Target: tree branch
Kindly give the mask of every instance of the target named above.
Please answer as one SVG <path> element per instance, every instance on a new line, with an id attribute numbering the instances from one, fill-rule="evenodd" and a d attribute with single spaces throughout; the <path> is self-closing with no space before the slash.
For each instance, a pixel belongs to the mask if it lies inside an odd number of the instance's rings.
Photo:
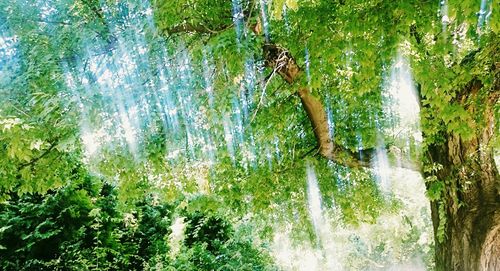
<path id="1" fill-rule="evenodd" d="M 166 31 L 168 35 L 172 35 L 182 33 L 187 33 L 208 34 L 216 34 L 226 30 L 232 27 L 233 25 L 234 24 L 225 25 L 221 25 L 214 29 L 210 29 L 207 27 L 203 25 L 194 25 L 187 23 L 184 23 L 177 25 L 167 29 Z"/>
<path id="2" fill-rule="evenodd" d="M 299 97 L 310 122 L 318 145 L 317 150 L 321 156 L 336 163 L 355 168 L 364 167 L 370 167 L 377 153 L 376 149 L 369 149 L 361 150 L 357 153 L 338 145 L 333 141 L 329 131 L 329 126 L 326 112 L 323 105 L 320 100 L 312 95 L 307 87 L 300 87 L 296 93 Z M 286 49 L 274 44 L 265 44 L 263 48 L 265 61 L 265 65 L 272 68 L 290 85 L 295 83 L 301 75 L 301 70 L 292 56 Z M 409 162 L 403 160 L 399 166 L 418 171 L 419 167 Z"/>
<path id="3" fill-rule="evenodd" d="M 26 167 L 34 165 L 34 164 L 47 155 L 58 145 L 58 142 L 59 138 L 55 138 L 57 139 L 54 139 L 49 148 L 45 150 L 42 154 L 28 162 L 20 165 L 19 170 L 19 171 Z"/>

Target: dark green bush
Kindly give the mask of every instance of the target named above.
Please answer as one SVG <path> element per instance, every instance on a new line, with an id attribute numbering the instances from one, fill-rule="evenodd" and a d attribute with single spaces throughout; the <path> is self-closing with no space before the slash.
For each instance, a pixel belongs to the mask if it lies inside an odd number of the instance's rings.
<path id="1" fill-rule="evenodd" d="M 262 250 L 253 245 L 250 237 L 238 233 L 227 220 L 220 216 L 199 211 L 189 213 L 185 211 L 176 212 L 176 206 L 167 204 L 153 204 L 153 199 L 146 197 L 143 201 L 136 203 L 128 214 L 120 210 L 116 190 L 112 185 L 104 184 L 89 177 L 80 182 L 76 182 L 43 195 L 24 195 L 20 197 L 13 195 L 10 201 L 0 204 L 0 270 L 7 270 L 208 270 L 275 270 L 271 258 Z M 179 252 L 175 256 L 171 255 L 169 247 L 169 236 L 174 215 L 185 217 L 185 228 L 184 241 Z"/>

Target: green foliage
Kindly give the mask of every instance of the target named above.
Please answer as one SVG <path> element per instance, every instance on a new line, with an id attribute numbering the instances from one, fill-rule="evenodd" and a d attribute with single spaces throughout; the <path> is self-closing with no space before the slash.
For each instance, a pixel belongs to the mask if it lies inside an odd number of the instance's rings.
<path id="1" fill-rule="evenodd" d="M 455 135 L 466 141 L 473 140 L 485 125 L 486 99 L 498 87 L 499 13 L 495 6 L 487 25 L 479 29 L 476 15 L 481 1 L 448 1 L 448 23 L 435 13 L 440 7 L 437 1 L 357 1 L 283 0 L 267 1 L 271 42 L 286 47 L 306 74 L 294 85 L 287 85 L 263 65 L 262 46 L 266 41 L 263 36 L 252 31 L 257 22 L 262 23 L 259 1 L 243 1 L 242 8 L 245 18 L 240 30 L 235 30 L 232 1 L 219 0 L 91 1 L 2 1 L 0 7 L 0 200 L 8 202 L 1 206 L 0 250 L 7 252 L 1 261 L 4 269 L 68 268 L 81 269 L 130 269 L 153 268 L 176 269 L 263 270 L 272 269 L 269 258 L 263 255 L 228 222 L 248 216 L 264 225 L 257 230 L 265 237 L 272 237 L 272 224 L 293 222 L 298 236 L 315 239 L 307 208 L 304 158 L 314 156 L 315 137 L 296 93 L 298 86 L 307 86 L 323 103 L 331 118 L 334 142 L 352 151 L 380 147 L 380 140 L 402 146 L 407 142 L 386 133 L 394 119 L 384 113 L 383 89 L 395 55 L 399 52 L 409 59 L 422 99 L 421 119 L 425 145 L 442 144 L 448 135 Z M 352 170 L 316 160 L 315 166 L 325 207 L 339 209 L 341 223 L 352 225 L 377 222 L 382 214 L 396 212 L 401 206 L 392 198 L 383 196 L 374 178 L 364 170 Z M 137 107 L 141 121 L 135 127 L 140 136 L 133 151 L 126 141 L 117 139 L 121 113 L 132 111 L 134 102 L 147 100 L 148 109 Z M 187 237 L 176 258 L 171 260 L 167 243 L 174 216 L 186 216 Z M 126 79 L 113 77 L 117 87 L 102 89 L 100 63 L 115 75 L 121 72 L 112 67 L 120 61 L 129 61 L 137 66 Z M 431 201 L 440 202 L 451 185 L 445 180 L 438 180 L 433 169 L 427 177 L 427 195 Z M 163 106 L 171 101 L 159 99 L 167 84 L 179 120 L 175 125 L 162 118 Z M 226 137 L 227 122 L 236 124 L 241 117 L 240 133 L 233 132 L 233 151 L 229 150 Z M 438 236 L 444 236 L 445 206 L 440 204 Z M 88 179 L 91 172 L 118 188 Z M 207 146 L 214 150 L 210 159 L 201 158 Z M 142 199 L 153 191 L 160 204 L 153 204 L 153 198 Z M 90 142 L 85 138 L 90 132 L 101 136 Z M 243 113 L 243 98 L 253 101 Z M 476 82 L 479 88 L 471 95 L 467 92 Z M 189 104 L 179 103 L 185 96 L 192 96 Z M 500 112 L 497 103 L 494 109 L 496 123 Z M 194 133 L 203 138 L 203 143 L 192 139 Z M 186 199 L 180 207 L 174 204 L 179 198 Z M 491 142 L 498 147 L 500 140 L 496 135 Z M 201 129 L 188 131 L 193 122 Z M 93 155 L 88 154 L 88 147 L 97 149 Z M 413 231 L 407 242 L 417 239 Z M 187 61 L 189 68 L 178 68 Z M 193 116 L 186 114 L 190 105 Z M 419 150 L 411 157 L 418 159 Z"/>
<path id="2" fill-rule="evenodd" d="M 181 255 L 177 256 L 172 265 L 177 270 L 260 270 L 265 271 L 278 270 L 278 267 L 273 266 L 271 257 L 252 245 L 253 242 L 244 231 L 240 230 L 234 232 L 230 224 L 219 217 L 209 216 L 196 212 L 187 214 L 187 220 L 185 245 L 181 250 Z"/>
<path id="3" fill-rule="evenodd" d="M 172 270 L 276 270 L 270 258 L 263 249 L 255 246 L 245 231 L 235 231 L 226 219 L 199 212 L 187 213 L 185 234 L 185 238 L 179 255 L 172 259 L 169 255 L 170 248 L 169 241 L 172 219 L 176 209 L 174 205 L 160 204 L 156 198 L 148 197 L 135 205 L 131 213 L 123 211 L 117 198 L 115 188 L 90 177 L 85 178 L 56 190 L 52 190 L 43 196 L 38 194 L 20 196 L 15 195 L 8 201 L 0 205 L 0 224 L 4 225 L 0 230 L 1 259 L 0 266 L 3 270 L 145 270 L 153 269 Z"/>
<path id="4" fill-rule="evenodd" d="M 439 218 L 439 222 L 436 234 L 437 236 L 437 241 L 441 243 L 445 240 L 446 236 L 446 227 L 448 222 L 446 210 L 446 204 L 442 201 L 440 205 L 439 203 L 438 214 Z"/>
<path id="5" fill-rule="evenodd" d="M 229 25 L 231 25 L 232 19 L 230 15 L 232 7 L 230 1 L 218 0 L 204 0 L 200 1 L 186 0 L 172 2 L 167 0 L 154 0 L 156 22 L 160 31 L 164 32 L 167 34 L 175 34 L 178 32 L 185 32 L 183 31 L 174 29 L 185 24 L 193 28 L 190 32 L 197 32 L 196 29 L 200 29 L 204 32 L 211 33 L 209 32 L 217 31 L 221 28 L 221 24 L 225 29 Z M 164 16 L 164 14 L 168 14 L 170 16 Z"/>

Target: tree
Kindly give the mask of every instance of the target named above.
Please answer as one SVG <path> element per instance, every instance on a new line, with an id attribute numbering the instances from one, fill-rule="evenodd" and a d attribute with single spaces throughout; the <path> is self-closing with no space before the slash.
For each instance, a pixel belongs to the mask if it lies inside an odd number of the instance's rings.
<path id="1" fill-rule="evenodd" d="M 466 1 L 455 6 L 441 3 L 440 16 L 434 19 L 429 15 L 430 5 L 419 3 L 388 4 L 375 1 L 356 4 L 345 1 L 330 3 L 306 3 L 290 18 L 291 24 L 307 30 L 297 31 L 300 35 L 310 31 L 306 44 L 311 47 L 327 43 L 331 52 L 345 46 L 343 38 L 360 47 L 354 54 L 364 54 L 366 58 L 375 55 L 369 50 L 381 44 L 387 49 L 402 41 L 410 42 L 414 46 L 412 58 L 415 68 L 422 114 L 424 141 L 424 172 L 426 176 L 436 240 L 436 264 L 438 270 L 496 270 L 499 266 L 500 203 L 499 190 L 500 180 L 494 157 L 498 127 L 498 101 L 500 97 L 498 23 L 492 23 L 491 28 L 483 24 L 498 17 L 498 11 L 492 16 L 492 3 L 478 7 L 472 2 Z M 357 158 L 355 153 L 333 140 L 329 131 L 328 117 L 323 104 L 311 94 L 311 82 L 307 87 L 302 80 L 295 88 L 310 121 L 318 146 L 318 153 L 325 158 L 350 166 L 366 166 L 373 157 L 374 152 L 365 148 L 357 152 L 368 153 Z M 290 85 L 300 80 L 301 70 L 289 50 L 277 46 L 268 39 L 263 48 L 266 65 L 270 67 Z M 355 90 L 362 92 L 367 66 L 377 67 L 386 60 L 387 56 L 380 52 L 375 62 L 364 63 L 361 55 L 356 64 L 361 66 L 351 81 Z M 281 17 L 281 7 L 297 9 L 296 1 L 274 1 L 273 7 L 277 17 Z M 309 49 L 320 53 L 318 57 L 330 62 L 335 59 L 335 55 L 328 55 L 327 50 Z M 325 78 L 332 73 L 330 66 L 326 66 L 319 78 Z M 467 46 L 466 42 L 471 42 L 469 34 L 475 39 L 484 39 L 476 45 Z M 471 15 L 474 8 L 479 11 L 477 27 Z M 385 27 L 390 20 L 396 22 L 395 31 Z M 275 41 L 284 38 L 277 32 Z M 287 43 L 301 43 L 299 39 Z M 427 19 L 416 19 L 419 14 Z M 429 27 L 433 23 L 439 27 Z"/>
<path id="2" fill-rule="evenodd" d="M 499 118 L 498 13 L 491 1 L 438 2 L 338 1 L 289 0 L 261 1 L 158 1 L 129 4 L 93 1 L 64 1 L 51 5 L 59 14 L 52 14 L 41 4 L 4 4 L 0 17 L 8 22 L 4 35 L 20 40 L 1 52 L 12 59 L 4 72 L 10 80 L 1 83 L 8 101 L 1 106 L 0 132 L 2 159 L 2 192 L 44 192 L 53 187 L 61 186 L 78 159 L 85 159 L 90 169 L 112 180 L 118 179 L 123 195 L 140 197 L 148 185 L 141 185 L 146 178 L 169 199 L 177 194 L 198 191 L 200 187 L 222 196 L 227 204 L 244 213 L 247 199 L 252 198 L 253 209 L 263 211 L 272 202 L 284 202 L 292 198 L 304 200 L 300 184 L 288 182 L 288 177 L 304 174 L 299 165 L 308 156 L 324 157 L 336 164 L 335 173 L 348 172 L 350 178 L 368 181 L 367 170 L 381 148 L 391 149 L 390 156 L 404 166 L 422 171 L 426 178 L 436 239 L 436 265 L 438 270 L 493 270 L 498 266 L 499 178 L 493 155 L 499 143 L 497 123 Z M 393 134 L 387 132 L 393 119 L 384 113 L 382 87 L 387 73 L 398 51 L 410 60 L 419 94 L 424 141 L 418 152 L 403 148 Z M 187 181 L 195 174 L 217 176 L 204 184 Z M 376 195 L 369 203 L 381 205 Z M 127 61 L 135 63 L 130 69 L 124 68 Z M 134 40 L 139 46 L 128 45 L 127 40 Z M 30 137 L 19 139 L 29 129 Z M 273 181 L 266 181 L 261 175 L 270 176 Z M 363 205 L 363 199 L 351 204 Z M 46 129 L 56 122 L 56 129 Z M 117 131 L 116 137 L 105 136 Z"/>
<path id="3" fill-rule="evenodd" d="M 427 153 L 425 162 L 427 166 L 428 189 L 431 201 L 435 234 L 438 241 L 436 248 L 436 262 L 438 267 L 459 270 L 496 270 L 499 265 L 497 252 L 498 242 L 498 227 L 500 220 L 498 211 L 500 206 L 498 184 L 500 180 L 497 167 L 494 160 L 496 135 L 498 131 L 498 100 L 500 96 L 499 73 L 498 58 L 499 38 L 493 34 L 490 41 L 485 45 L 469 54 L 461 61 L 448 66 L 448 74 L 434 81 L 450 80 L 447 86 L 435 85 L 439 90 L 447 93 L 448 102 L 444 105 L 441 97 L 436 99 L 436 90 L 426 84 L 422 86 L 423 98 L 425 104 L 423 113 L 427 120 L 426 135 Z M 436 118 L 436 112 L 441 112 L 442 119 Z"/>

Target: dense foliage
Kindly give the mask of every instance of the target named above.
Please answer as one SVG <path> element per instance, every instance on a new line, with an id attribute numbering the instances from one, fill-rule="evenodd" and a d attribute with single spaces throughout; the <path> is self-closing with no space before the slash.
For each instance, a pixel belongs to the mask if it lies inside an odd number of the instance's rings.
<path id="1" fill-rule="evenodd" d="M 317 152 L 318 143 L 297 91 L 306 87 L 324 108 L 332 142 L 362 159 L 363 150 L 374 150 L 394 167 L 407 160 L 425 173 L 428 199 L 438 204 L 437 242 L 445 240 L 446 206 L 464 206 L 455 192 L 466 189 L 456 187 L 454 176 L 438 176 L 444 166 L 428 158 L 429 146 L 446 144 L 449 137 L 460 138 L 459 142 L 475 141 L 484 127 L 496 127 L 500 114 L 499 106 L 490 93 L 498 93 L 499 79 L 498 64 L 500 13 L 492 0 L 475 1 L 291 0 L 178 0 L 127 1 L 101 0 L 21 1 L 0 2 L 0 201 L 0 241 L 2 269 L 139 269 L 158 266 L 183 270 L 198 269 L 248 270 L 273 268 L 269 258 L 253 245 L 261 238 L 268 241 L 285 227 L 296 240 L 321 244 L 316 224 L 311 218 L 308 170 L 314 168 L 319 186 L 321 207 L 332 214 L 328 223 L 340 227 L 354 227 L 382 222 L 385 214 L 396 216 L 406 208 L 406 200 L 385 189 L 375 161 L 368 167 L 354 168 L 322 159 Z M 405 230 L 394 236 L 393 248 L 383 239 L 367 245 L 354 233 L 347 243 L 356 247 L 349 261 L 353 269 L 367 268 L 374 262 L 383 266 L 391 261 L 387 255 L 397 250 L 401 261 L 423 254 L 425 265 L 430 266 L 431 242 L 422 237 L 430 225 L 427 218 L 415 224 L 408 220 L 429 215 L 420 208 L 416 213 L 401 215 Z M 393 78 L 405 68 L 415 76 L 408 79 L 419 99 L 420 119 L 407 124 L 390 105 L 396 100 L 389 91 Z M 285 49 L 302 70 L 297 80 L 289 84 L 270 66 L 263 52 L 264 44 L 276 44 Z M 186 235 L 182 246 L 173 250 L 168 241 L 178 217 L 186 217 Z M 489 151 L 500 147 L 497 127 L 492 136 L 481 148 Z M 241 232 L 238 223 L 254 224 L 253 233 Z M 485 121 L 484 113 L 491 112 L 492 122 Z M 464 95 L 472 87 L 475 95 Z"/>
<path id="2" fill-rule="evenodd" d="M 0 205 L 0 234 L 1 254 L 0 265 L 2 270 L 276 270 L 267 251 L 254 245 L 248 231 L 235 231 L 228 220 L 213 213 L 189 210 L 189 206 L 179 207 L 162 203 L 152 197 L 148 197 L 132 206 L 131 212 L 120 211 L 115 188 L 89 176 L 80 181 L 76 180 L 60 189 L 48 191 L 46 195 L 13 195 L 12 199 Z M 179 239 L 179 244 L 172 240 L 172 225 L 177 217 L 182 217 L 185 225 L 185 239 Z"/>

